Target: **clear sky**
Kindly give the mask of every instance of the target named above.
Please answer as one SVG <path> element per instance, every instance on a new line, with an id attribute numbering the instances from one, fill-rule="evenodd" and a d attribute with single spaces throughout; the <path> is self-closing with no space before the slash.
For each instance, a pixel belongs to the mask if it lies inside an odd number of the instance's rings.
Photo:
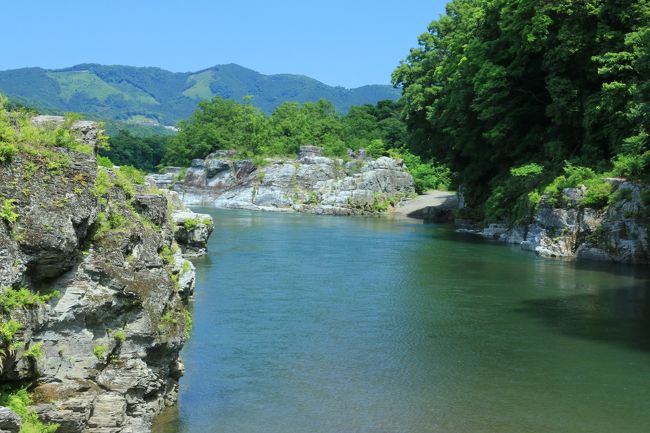
<path id="1" fill-rule="evenodd" d="M 156 66 L 179 72 L 195 71 L 219 64 L 236 63 L 263 73 L 291 73 L 308 75 L 331 85 L 354 87 L 366 84 L 389 84 L 391 72 L 417 43 L 417 36 L 426 30 L 427 25 L 444 11 L 445 0 L 230 0 L 176 0 L 129 0 L 28 0 L 2 1 L 0 70 L 32 66 L 60 68 L 82 63 L 117 64 L 139 66 Z"/>

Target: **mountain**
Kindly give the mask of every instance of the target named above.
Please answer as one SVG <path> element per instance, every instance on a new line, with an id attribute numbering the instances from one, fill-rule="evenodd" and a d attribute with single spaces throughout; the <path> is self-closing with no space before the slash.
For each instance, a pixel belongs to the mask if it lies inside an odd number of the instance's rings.
<path id="1" fill-rule="evenodd" d="M 376 102 L 380 100 L 399 98 L 399 91 L 387 85 L 370 85 L 352 89 L 329 86 L 306 76 L 285 74 L 265 75 L 235 64 L 220 65 L 194 73 L 176 73 L 153 67 L 109 66 L 94 64 L 81 64 L 70 68 L 51 70 L 39 68 L 28 68 L 0 71 L 0 92 L 17 101 L 48 112 L 76 112 L 93 115 L 100 118 L 139 123 L 158 123 L 170 126 L 189 116 L 195 109 L 199 101 L 217 96 L 241 101 L 244 96 L 253 96 L 252 103 L 268 114 L 283 101 L 309 102 L 325 98 L 331 100 L 340 111 L 346 112 L 350 106 Z"/>

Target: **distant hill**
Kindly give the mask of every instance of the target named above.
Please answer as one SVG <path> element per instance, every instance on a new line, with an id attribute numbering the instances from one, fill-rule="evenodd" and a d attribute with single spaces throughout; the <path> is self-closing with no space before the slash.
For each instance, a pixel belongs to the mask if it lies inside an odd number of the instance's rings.
<path id="1" fill-rule="evenodd" d="M 152 121 L 165 125 L 173 125 L 193 112 L 199 101 L 217 96 L 241 101 L 244 96 L 253 95 L 252 103 L 267 113 L 284 101 L 308 102 L 325 98 L 331 100 L 340 111 L 346 112 L 350 106 L 376 102 L 380 100 L 399 98 L 399 91 L 387 85 L 370 85 L 352 89 L 329 86 L 307 76 L 286 74 L 264 75 L 235 64 L 220 65 L 195 73 L 176 73 L 153 67 L 109 66 L 94 64 L 81 64 L 70 68 L 54 70 L 38 68 L 28 68 L 0 71 L 0 92 L 17 101 L 44 111 L 85 113 L 101 118 L 149 125 Z"/>

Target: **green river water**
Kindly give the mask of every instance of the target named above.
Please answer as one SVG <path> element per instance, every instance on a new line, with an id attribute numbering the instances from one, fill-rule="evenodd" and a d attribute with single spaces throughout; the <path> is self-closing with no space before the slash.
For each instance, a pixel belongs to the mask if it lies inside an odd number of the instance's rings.
<path id="1" fill-rule="evenodd" d="M 336 217 L 199 209 L 212 214 L 216 221 L 207 256 L 196 260 L 197 286 L 193 307 L 194 329 L 183 353 L 187 373 L 181 380 L 179 404 L 160 417 L 155 433 L 443 433 L 650 433 L 650 279 L 647 268 L 575 263 L 540 258 L 515 248 L 454 233 L 450 226 L 426 225 L 416 221 L 384 218 Z"/>

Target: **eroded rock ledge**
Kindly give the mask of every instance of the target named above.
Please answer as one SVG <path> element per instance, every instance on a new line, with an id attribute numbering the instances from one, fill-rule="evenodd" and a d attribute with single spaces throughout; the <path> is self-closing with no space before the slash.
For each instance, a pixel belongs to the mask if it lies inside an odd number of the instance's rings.
<path id="1" fill-rule="evenodd" d="M 615 186 L 614 201 L 604 209 L 585 208 L 580 206 L 580 200 L 586 193 L 586 188 L 568 188 L 563 191 L 559 206 L 552 207 L 544 197 L 534 216 L 532 224 L 526 225 L 517 225 L 510 227 L 499 224 L 492 224 L 483 229 L 463 227 L 458 231 L 474 233 L 486 238 L 494 239 L 507 243 L 520 245 L 522 249 L 534 252 L 543 257 L 556 257 L 570 259 L 643 264 L 650 263 L 650 248 L 649 241 L 650 213 L 642 197 L 643 190 L 641 186 L 619 179 L 609 179 Z"/>
<path id="2" fill-rule="evenodd" d="M 188 213 L 174 193 L 126 183 L 118 169 L 98 169 L 94 153 L 82 153 L 60 148 L 51 148 L 68 162 L 53 166 L 39 155 L 19 153 L 10 164 L 0 167 L 0 200 L 11 200 L 15 221 L 0 218 L 0 297 L 21 288 L 40 296 L 53 290 L 60 292 L 46 301 L 0 309 L 0 317 L 4 324 L 11 320 L 22 325 L 13 337 L 15 348 L 1 360 L 0 383 L 18 386 L 28 385 L 32 390 L 36 412 L 43 421 L 61 424 L 58 433 L 97 432 L 147 432 L 156 414 L 177 399 L 178 380 L 185 370 L 179 356 L 191 323 L 188 303 L 194 288 L 194 266 L 183 258 L 183 251 L 194 254 L 203 251 L 213 226 L 210 216 Z M 79 138 L 94 146 L 97 135 L 97 125 L 82 122 Z M 200 221 L 202 227 L 193 226 L 179 234 L 176 211 Z"/>
<path id="3" fill-rule="evenodd" d="M 194 160 L 183 179 L 179 179 L 181 170 L 177 168 L 169 168 L 163 175 L 149 175 L 150 181 L 162 188 L 170 188 L 180 193 L 185 204 L 230 208 L 276 211 L 292 211 L 321 214 L 347 215 L 377 213 L 414 192 L 413 180 L 402 161 L 384 157 L 373 160 L 363 153 L 351 155 L 351 160 L 334 159 L 322 156 L 322 149 L 314 146 L 302 146 L 297 160 L 268 159 L 263 167 L 256 167 L 251 160 L 233 160 L 233 153 L 228 151 L 215 152 L 203 160 Z"/>

